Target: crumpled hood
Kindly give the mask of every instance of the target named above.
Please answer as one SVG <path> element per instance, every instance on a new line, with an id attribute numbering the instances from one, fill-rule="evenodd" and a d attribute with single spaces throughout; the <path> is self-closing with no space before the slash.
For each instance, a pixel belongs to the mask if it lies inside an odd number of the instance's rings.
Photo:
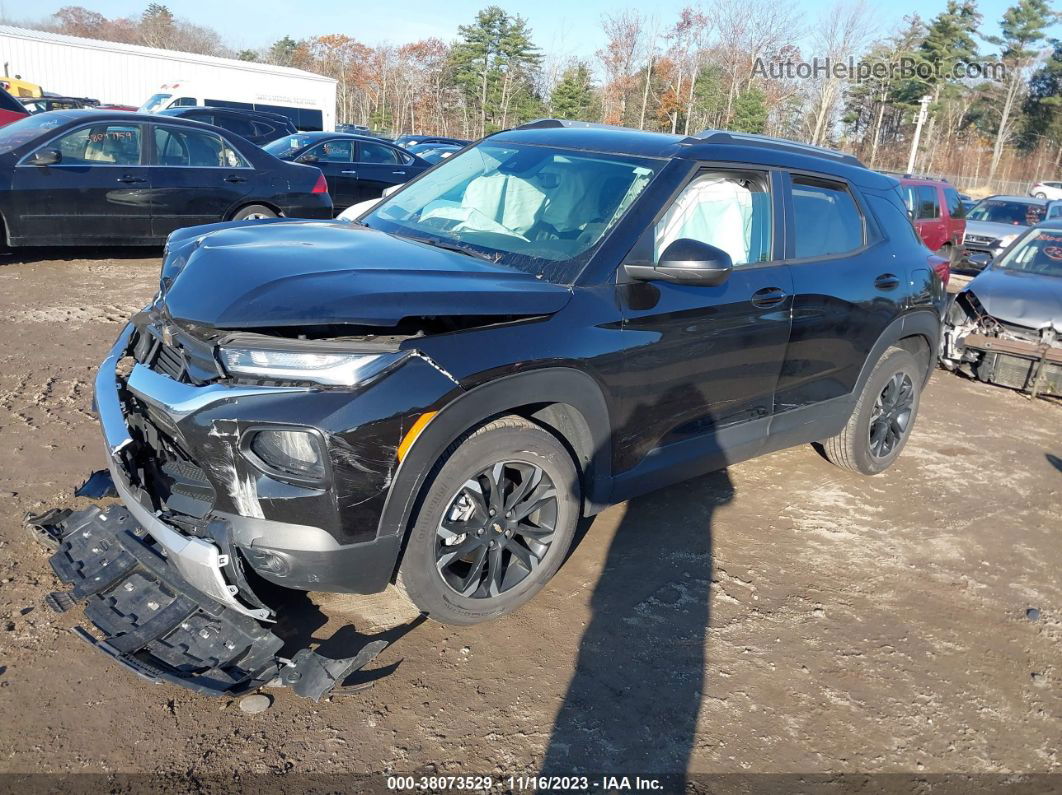
<path id="1" fill-rule="evenodd" d="M 1053 325 L 1062 332 L 1062 278 L 1038 274 L 1031 274 L 991 266 L 967 285 L 964 291 L 973 293 L 988 314 L 1001 321 L 1029 328 L 1037 329 Z"/>
<path id="2" fill-rule="evenodd" d="M 965 234 L 989 237 L 997 239 L 1009 235 L 1023 233 L 1027 227 L 1023 225 L 984 221 L 966 220 Z"/>
<path id="3" fill-rule="evenodd" d="M 344 222 L 281 221 L 217 224 L 171 238 L 169 253 L 163 267 L 164 280 L 173 278 L 162 296 L 169 314 L 176 322 L 230 329 L 341 324 L 395 327 L 404 317 L 425 316 L 547 315 L 557 312 L 571 297 L 570 288 L 457 252 L 450 252 Z"/>

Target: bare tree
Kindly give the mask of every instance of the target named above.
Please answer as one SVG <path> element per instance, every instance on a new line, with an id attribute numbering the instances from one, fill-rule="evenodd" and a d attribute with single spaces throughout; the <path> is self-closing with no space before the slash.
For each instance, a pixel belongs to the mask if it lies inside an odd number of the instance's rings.
<path id="1" fill-rule="evenodd" d="M 874 27 L 870 9 L 865 0 L 841 0 L 826 11 L 814 36 L 814 51 L 826 70 L 815 78 L 810 91 L 810 116 L 809 121 L 810 143 L 821 146 L 829 139 L 833 121 L 845 84 L 844 73 L 833 69 L 837 65 L 843 65 L 861 51 Z"/>

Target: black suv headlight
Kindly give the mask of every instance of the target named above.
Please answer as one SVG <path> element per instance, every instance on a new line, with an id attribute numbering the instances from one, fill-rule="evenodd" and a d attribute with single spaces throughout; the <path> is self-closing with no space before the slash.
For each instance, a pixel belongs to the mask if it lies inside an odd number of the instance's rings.
<path id="1" fill-rule="evenodd" d="M 408 352 L 364 353 L 321 351 L 272 350 L 264 348 L 220 347 L 219 358 L 226 372 L 231 376 L 241 376 L 255 379 L 285 381 L 305 381 L 328 385 L 352 386 L 367 381 L 398 362 Z"/>

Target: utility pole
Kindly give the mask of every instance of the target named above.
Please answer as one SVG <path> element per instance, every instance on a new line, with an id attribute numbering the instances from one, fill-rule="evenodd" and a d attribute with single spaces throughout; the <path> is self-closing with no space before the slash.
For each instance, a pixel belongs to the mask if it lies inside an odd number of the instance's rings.
<path id="1" fill-rule="evenodd" d="M 917 118 L 915 131 L 911 147 L 907 166 L 906 173 L 913 174 L 921 133 L 922 127 L 928 115 L 928 105 L 933 97 L 926 95 L 920 99 L 920 108 Z"/>

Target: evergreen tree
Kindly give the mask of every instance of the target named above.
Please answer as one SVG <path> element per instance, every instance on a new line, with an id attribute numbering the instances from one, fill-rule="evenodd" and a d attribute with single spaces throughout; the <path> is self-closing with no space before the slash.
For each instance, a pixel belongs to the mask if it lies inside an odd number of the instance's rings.
<path id="1" fill-rule="evenodd" d="M 578 120 L 590 120 L 590 114 L 593 101 L 592 80 L 590 70 L 585 62 L 579 61 L 568 67 L 562 74 L 560 80 L 554 88 L 551 97 L 552 114 L 558 118 Z"/>
<path id="2" fill-rule="evenodd" d="M 453 82 L 463 95 L 466 107 L 478 120 L 479 134 L 510 126 L 528 118 L 541 104 L 535 93 L 534 86 L 542 57 L 532 41 L 530 28 L 522 17 L 510 15 L 498 6 L 491 6 L 478 12 L 475 23 L 459 27 L 460 40 L 451 49 L 451 73 Z"/>
<path id="3" fill-rule="evenodd" d="M 733 131 L 748 133 L 763 133 L 768 119 L 768 111 L 765 94 L 759 88 L 751 87 L 740 94 L 733 103 L 733 116 L 730 126 Z"/>
<path id="4" fill-rule="evenodd" d="M 1015 126 L 1014 114 L 1027 87 L 1024 75 L 1038 55 L 1037 44 L 1045 38 L 1047 28 L 1058 19 L 1059 15 L 1048 4 L 1047 0 L 1019 0 L 1017 4 L 1006 10 L 1000 23 L 1001 36 L 985 38 L 991 43 L 1000 47 L 1000 57 L 1007 70 L 998 104 L 999 122 L 997 127 L 989 176 L 990 180 L 994 178 L 1004 146 L 1013 134 Z"/>
<path id="5" fill-rule="evenodd" d="M 1034 149 L 1039 142 L 1045 140 L 1062 150 L 1062 41 L 1055 40 L 1052 55 L 1041 68 L 1034 72 L 1029 81 L 1029 92 L 1023 107 L 1024 118 L 1022 133 L 1022 144 L 1025 149 Z"/>

